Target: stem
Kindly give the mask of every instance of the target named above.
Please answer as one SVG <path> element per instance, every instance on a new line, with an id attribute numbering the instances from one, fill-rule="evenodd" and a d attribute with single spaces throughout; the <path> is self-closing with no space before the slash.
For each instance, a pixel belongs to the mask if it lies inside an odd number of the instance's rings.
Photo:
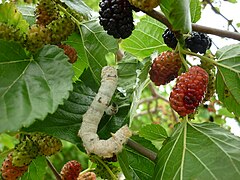
<path id="1" fill-rule="evenodd" d="M 46 158 L 47 163 L 54 175 L 55 175 L 56 179 L 57 180 L 61 180 L 61 176 L 55 168 L 53 164 L 50 162 L 48 158 Z"/>
<path id="2" fill-rule="evenodd" d="M 97 156 L 94 156 L 95 159 L 102 164 L 111 176 L 112 178 L 112 180 L 117 180 L 116 176 L 115 176 L 109 167 Z"/>
<path id="3" fill-rule="evenodd" d="M 228 31 L 226 30 L 222 30 L 205 26 L 194 24 L 192 24 L 192 30 L 195 31 L 204 33 L 209 34 L 215 35 L 221 37 L 225 37 L 237 40 L 240 40 L 240 33 Z M 172 26 L 165 16 L 161 13 L 154 10 L 150 11 L 145 13 L 155 19 L 166 25 L 169 29 L 172 29 Z"/>
<path id="4" fill-rule="evenodd" d="M 205 56 L 200 55 L 196 53 L 186 50 L 182 48 L 181 47 L 181 52 L 184 54 L 192 55 L 198 57 L 203 60 L 213 64 L 215 65 L 219 65 L 217 62 L 212 59 Z"/>
<path id="5" fill-rule="evenodd" d="M 211 7 L 214 12 L 219 15 L 223 17 L 228 23 L 228 25 L 229 25 L 233 28 L 235 32 L 238 32 L 236 28 L 233 26 L 232 21 L 233 20 L 230 20 L 221 13 L 220 12 L 220 11 L 216 9 L 213 5 L 210 0 L 205 0 Z"/>
<path id="6" fill-rule="evenodd" d="M 153 161 L 155 161 L 157 156 L 158 155 L 154 152 L 146 148 L 140 144 L 139 144 L 136 142 L 130 139 L 128 139 L 127 144 L 127 145 L 141 154 L 146 157 Z"/>
<path id="7" fill-rule="evenodd" d="M 179 54 L 180 58 L 187 72 L 189 68 L 187 63 L 184 57 L 183 56 L 181 51 L 182 49 L 179 43 L 178 42 L 178 46 Z"/>
<path id="8" fill-rule="evenodd" d="M 90 161 L 91 164 L 90 164 L 88 168 L 83 171 L 80 172 L 80 175 L 90 171 L 92 171 L 96 168 L 92 168 L 93 164 L 94 163 Z"/>
<path id="9" fill-rule="evenodd" d="M 67 14 L 70 18 L 71 17 L 75 24 L 76 23 L 78 26 L 81 25 L 81 22 L 80 22 L 71 14 L 62 6 L 58 4 L 57 3 L 57 7 L 63 12 L 65 13 L 63 14 Z"/>

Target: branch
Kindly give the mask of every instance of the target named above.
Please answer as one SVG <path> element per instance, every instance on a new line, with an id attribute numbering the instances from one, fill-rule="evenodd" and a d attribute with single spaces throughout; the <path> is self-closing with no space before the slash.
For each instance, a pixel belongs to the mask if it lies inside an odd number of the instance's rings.
<path id="1" fill-rule="evenodd" d="M 204 33 L 209 34 L 215 35 L 221 37 L 225 37 L 233 39 L 238 40 L 240 41 L 240 33 L 228 31 L 226 30 L 222 30 L 215 28 L 208 27 L 206 26 L 198 25 L 193 23 L 192 26 L 192 30 L 195 31 Z M 157 11 L 153 10 L 152 11 L 146 12 L 145 13 L 155 19 L 166 25 L 169 29 L 172 29 L 172 26 L 166 17 L 161 13 Z"/>
<path id="2" fill-rule="evenodd" d="M 46 159 L 47 163 L 50 168 L 54 174 L 56 178 L 56 180 L 61 180 L 61 176 L 57 171 L 53 165 L 48 159 L 47 157 Z"/>
<path id="3" fill-rule="evenodd" d="M 139 144 L 136 142 L 130 139 L 128 139 L 127 144 L 127 145 L 141 154 L 146 157 L 153 161 L 155 161 L 157 156 L 158 155 L 154 152 L 146 148 L 140 144 Z"/>
<path id="4" fill-rule="evenodd" d="M 228 23 L 228 25 L 229 25 L 233 28 L 235 32 L 238 32 L 236 28 L 233 26 L 232 21 L 233 20 L 230 20 L 221 13 L 220 12 L 220 11 L 215 8 L 217 7 L 214 7 L 210 0 L 205 0 L 211 7 L 214 12 L 219 15 L 223 17 Z"/>
<path id="5" fill-rule="evenodd" d="M 153 97 L 158 98 L 168 103 L 169 105 L 169 101 L 165 98 L 159 95 L 159 94 L 154 87 L 153 84 L 149 84 L 149 87 L 151 92 L 153 96 Z M 179 122 L 179 120 L 176 114 L 172 108 L 170 107 L 173 117 L 175 121 L 175 122 Z"/>

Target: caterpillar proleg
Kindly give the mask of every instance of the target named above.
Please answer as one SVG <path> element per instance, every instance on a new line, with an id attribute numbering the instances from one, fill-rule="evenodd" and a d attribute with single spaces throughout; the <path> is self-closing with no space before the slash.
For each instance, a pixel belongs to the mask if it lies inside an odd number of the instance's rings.
<path id="1" fill-rule="evenodd" d="M 112 134 L 112 137 L 106 140 L 101 140 L 97 134 L 98 125 L 105 111 L 107 110 L 112 97 L 116 89 L 118 77 L 117 76 L 117 71 L 114 67 L 106 66 L 102 68 L 101 78 L 102 78 L 100 87 L 97 94 L 94 99 L 92 103 L 85 114 L 83 115 L 82 124 L 79 130 L 78 135 L 82 140 L 85 148 L 88 154 L 92 153 L 97 155 L 101 157 L 108 158 L 112 157 L 115 154 L 119 153 L 122 149 L 123 144 L 127 141 L 129 137 L 131 137 L 132 133 L 128 126 L 126 125 L 122 127 L 114 134 Z"/>

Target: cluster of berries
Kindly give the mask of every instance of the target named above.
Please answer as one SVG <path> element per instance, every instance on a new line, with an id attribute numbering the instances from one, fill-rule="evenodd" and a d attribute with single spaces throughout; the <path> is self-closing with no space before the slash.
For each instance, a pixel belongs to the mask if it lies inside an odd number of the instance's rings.
<path id="1" fill-rule="evenodd" d="M 96 180 L 96 174 L 93 172 L 87 172 L 81 173 L 82 169 L 81 165 L 78 161 L 74 160 L 72 160 L 64 164 L 64 165 L 61 170 L 61 179 L 64 180 Z"/>
<path id="2" fill-rule="evenodd" d="M 172 91 L 170 95 L 170 99 L 169 99 L 171 107 L 181 116 L 185 116 L 194 112 L 199 105 L 203 100 L 207 91 L 209 91 L 209 97 L 213 95 L 212 90 L 211 82 L 209 86 L 209 76 L 207 71 L 202 68 L 198 66 L 194 66 L 189 69 L 188 72 L 184 73 L 179 76 L 178 75 L 179 71 L 181 67 L 181 60 L 179 56 L 176 52 L 167 51 L 158 56 L 154 61 L 149 72 L 151 80 L 158 86 L 167 84 L 178 76 L 177 81 L 175 86 Z"/>
<path id="3" fill-rule="evenodd" d="M 186 48 L 189 48 L 192 52 L 205 54 L 207 49 L 209 49 L 210 48 L 212 44 L 212 40 L 209 37 L 209 36 L 203 33 L 197 32 L 192 32 L 189 37 L 188 36 L 185 40 L 185 44 Z M 164 41 L 167 46 L 173 49 L 175 49 L 177 45 L 177 41 L 178 42 L 173 32 L 168 29 L 166 29 L 162 36 Z"/>
<path id="4" fill-rule="evenodd" d="M 209 100 L 213 95 L 215 91 L 215 70 L 213 65 L 206 62 L 207 61 L 202 61 L 200 66 L 194 66 L 190 68 L 187 72 L 182 74 L 178 77 L 182 65 L 181 60 L 179 54 L 173 51 L 168 51 L 160 54 L 153 62 L 151 68 L 149 72 L 150 78 L 157 86 L 164 85 L 168 83 L 177 77 L 176 85 L 172 90 L 169 100 L 171 107 L 181 116 L 185 116 L 194 113 L 196 109 L 201 103 Z M 192 52 L 205 54 L 207 49 L 209 49 L 213 41 L 205 34 L 197 32 L 192 32 L 190 36 L 185 39 L 185 44 L 186 48 L 189 48 Z M 173 32 L 168 29 L 166 29 L 162 36 L 166 45 L 174 50 L 176 48 L 178 41 Z"/>
<path id="5" fill-rule="evenodd" d="M 36 133 L 28 135 L 27 135 L 21 140 L 19 144 L 16 145 L 14 149 L 3 162 L 1 170 L 2 174 L 2 178 L 5 180 L 16 179 L 24 174 L 27 170 L 29 165 L 32 161 L 34 159 L 39 155 L 47 156 L 51 156 L 61 150 L 62 144 L 60 140 L 52 136 L 47 135 L 42 133 Z"/>
<path id="6" fill-rule="evenodd" d="M 99 4 L 100 9 L 99 14 L 100 25 L 102 25 L 104 29 L 108 34 L 113 36 L 115 38 L 120 38 L 124 39 L 129 37 L 134 29 L 133 19 L 133 15 L 132 10 L 137 11 L 142 10 L 149 11 L 158 6 L 159 2 L 158 0 L 102 0 Z"/>
<path id="7" fill-rule="evenodd" d="M 61 45 L 61 42 L 66 40 L 75 30 L 75 25 L 71 19 L 71 18 L 65 15 L 61 15 L 60 11 L 56 8 L 57 6 L 55 1 L 47 0 L 40 0 L 37 5 L 35 11 L 36 19 L 36 23 L 30 26 L 27 32 L 20 32 L 20 30 L 13 26 L 5 23 L 0 23 L 0 39 L 19 42 L 21 44 L 29 51 L 34 53 L 47 44 L 57 45 L 64 50 L 65 54 L 69 56 L 69 62 L 74 63 L 77 59 L 77 54 L 76 50 L 72 47 L 68 45 Z M 75 13 L 76 18 L 81 21 L 83 20 L 83 17 L 74 11 L 69 9 L 69 11 L 71 14 Z"/>

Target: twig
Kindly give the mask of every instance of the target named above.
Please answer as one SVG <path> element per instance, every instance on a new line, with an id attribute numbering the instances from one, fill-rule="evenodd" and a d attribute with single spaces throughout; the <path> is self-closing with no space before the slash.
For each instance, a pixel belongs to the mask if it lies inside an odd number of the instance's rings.
<path id="1" fill-rule="evenodd" d="M 57 180 L 61 180 L 61 176 L 60 175 L 57 171 L 53 165 L 49 160 L 50 159 L 46 158 L 47 163 L 50 168 L 55 176 Z"/>
<path id="2" fill-rule="evenodd" d="M 153 161 L 155 161 L 157 156 L 158 155 L 154 152 L 146 148 L 140 144 L 139 144 L 136 142 L 130 139 L 128 139 L 127 144 L 127 145 L 141 154 Z"/>
<path id="3" fill-rule="evenodd" d="M 169 101 L 165 98 L 159 95 L 159 94 L 154 87 L 152 83 L 150 83 L 149 86 L 151 92 L 154 98 L 163 100 L 164 101 L 168 103 L 169 105 Z M 170 106 L 171 111 L 173 115 L 173 117 L 175 121 L 175 122 L 179 122 L 179 120 L 176 114 Z"/>
<path id="4" fill-rule="evenodd" d="M 228 25 L 229 25 L 233 28 L 235 32 L 238 32 L 234 25 L 232 24 L 232 20 L 230 20 L 221 13 L 220 12 L 220 11 L 215 8 L 217 7 L 214 7 L 210 0 L 205 0 L 211 7 L 214 12 L 224 18 L 228 23 Z"/>
<path id="5" fill-rule="evenodd" d="M 215 28 L 213 28 L 205 26 L 194 24 L 192 24 L 192 30 L 195 31 L 204 33 L 209 34 L 215 35 L 221 37 L 225 37 L 237 40 L 240 40 L 240 33 L 228 31 L 226 30 L 222 30 Z M 172 29 L 172 27 L 170 23 L 165 16 L 161 13 L 154 10 L 150 11 L 145 13 L 155 19 L 161 22 L 166 25 L 169 29 Z"/>
<path id="6" fill-rule="evenodd" d="M 140 116 L 141 116 L 152 113 L 158 113 L 156 112 L 163 110 L 159 108 L 153 108 L 155 109 L 146 110 L 148 111 L 143 111 L 139 113 L 138 113 L 133 117 L 136 118 Z"/>

